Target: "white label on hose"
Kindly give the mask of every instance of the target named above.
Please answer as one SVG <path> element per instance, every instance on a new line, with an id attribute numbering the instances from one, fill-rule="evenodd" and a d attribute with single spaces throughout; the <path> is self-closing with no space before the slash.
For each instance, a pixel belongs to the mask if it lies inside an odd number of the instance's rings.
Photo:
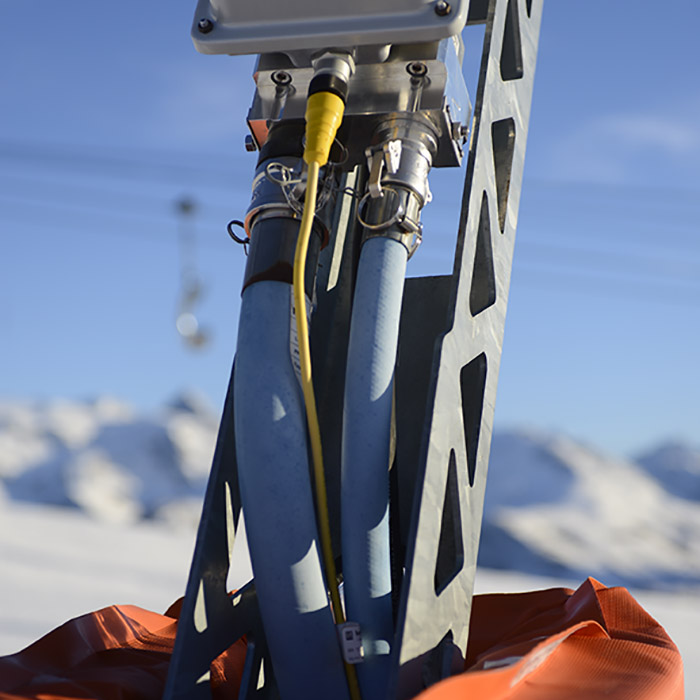
<path id="1" fill-rule="evenodd" d="M 290 324 L 289 343 L 290 357 L 294 371 L 301 387 L 302 382 L 301 375 L 301 364 L 299 348 L 298 330 L 296 320 L 293 289 L 290 286 Z M 307 321 L 308 326 L 311 310 L 311 301 L 305 296 L 305 301 Z"/>

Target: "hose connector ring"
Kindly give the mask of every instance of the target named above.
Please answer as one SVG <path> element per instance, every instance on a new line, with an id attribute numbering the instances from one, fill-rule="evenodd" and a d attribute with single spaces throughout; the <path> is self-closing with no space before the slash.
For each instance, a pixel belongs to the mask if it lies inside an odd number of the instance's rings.
<path id="1" fill-rule="evenodd" d="M 383 192 L 392 192 L 395 196 L 397 204 L 395 212 L 386 220 L 375 224 L 371 224 L 365 221 L 362 217 L 362 213 L 368 200 L 372 196 L 369 191 L 363 196 L 358 205 L 356 216 L 359 223 L 365 228 L 371 231 L 382 231 L 396 224 L 400 224 L 403 220 L 405 215 L 405 210 L 400 198 L 399 192 L 391 186 L 383 186 Z M 380 199 L 384 197 L 384 194 L 381 194 Z"/>

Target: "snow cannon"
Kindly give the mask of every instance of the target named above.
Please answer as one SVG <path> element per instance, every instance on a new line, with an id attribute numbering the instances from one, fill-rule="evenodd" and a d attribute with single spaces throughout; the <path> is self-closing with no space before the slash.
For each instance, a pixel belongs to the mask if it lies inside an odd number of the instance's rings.
<path id="1" fill-rule="evenodd" d="M 113 606 L 69 622 L 17 654 L 0 659 L 0 698 L 157 700 L 453 700 L 457 698 L 567 700 L 603 697 L 621 700 L 682 700 L 683 676 L 680 654 L 663 630 L 623 589 L 609 589 L 590 578 L 575 591 L 561 588 L 524 594 L 473 596 L 500 360 L 543 0 L 358 0 L 348 2 L 199 0 L 191 33 L 197 50 L 210 54 L 257 54 L 246 150 L 257 153 L 249 210 L 228 229 L 247 251 L 236 350 L 184 598 L 161 615 L 132 606 Z M 451 275 L 406 276 L 411 260 L 446 237 L 428 218 L 426 207 L 446 206 L 437 168 L 464 179 L 461 207 L 448 236 L 455 249 Z M 243 515 L 253 577 L 233 592 L 227 584 L 235 541 L 243 536 Z M 465 50 L 481 59 L 477 77 L 468 84 L 463 66 Z"/>
<path id="2" fill-rule="evenodd" d="M 464 668 L 498 374 L 542 8 L 542 0 L 371 0 L 312 2 L 199 0 L 192 27 L 193 43 L 202 54 L 257 54 L 246 148 L 258 153 L 250 205 L 242 223 L 249 250 L 243 284 L 237 348 L 165 694 L 171 700 L 202 694 L 212 660 L 242 637 L 248 645 L 240 697 L 375 700 L 410 698 Z M 453 275 L 406 277 L 408 263 L 434 236 L 422 223 L 422 211 L 434 199 L 429 180 L 434 168 L 451 168 L 465 180 L 461 209 L 452 229 Z M 244 513 L 254 578 L 233 594 L 225 588 L 231 551 Z M 482 57 L 477 81 L 468 86 L 463 72 L 465 46 Z"/>

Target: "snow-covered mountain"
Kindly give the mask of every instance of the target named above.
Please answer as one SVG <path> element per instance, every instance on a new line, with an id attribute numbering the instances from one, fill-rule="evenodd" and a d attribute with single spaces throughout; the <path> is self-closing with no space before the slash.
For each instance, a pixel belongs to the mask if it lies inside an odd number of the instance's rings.
<path id="1" fill-rule="evenodd" d="M 609 457 L 567 438 L 526 432 L 495 434 L 492 444 L 479 562 L 482 566 L 577 578 L 593 575 L 607 584 L 657 588 L 700 587 L 700 503 L 674 496 L 665 487 L 671 483 L 660 459 L 656 459 L 654 471 L 638 464 Z M 694 489 L 700 487 L 700 473 L 698 469 Z"/>
<path id="2" fill-rule="evenodd" d="M 607 583 L 650 588 L 700 588 L 700 451 L 677 445 L 666 445 L 648 453 L 636 462 L 615 459 L 565 437 L 510 430 L 494 434 L 479 561 L 481 566 L 576 579 L 592 575 Z M 85 511 L 103 521 L 126 523 L 154 517 L 192 530 L 198 518 L 216 437 L 218 414 L 201 399 L 192 394 L 180 396 L 153 416 L 138 415 L 124 403 L 106 397 L 90 402 L 61 401 L 35 402 L 0 401 L 0 498 L 71 507 Z"/>
<path id="3" fill-rule="evenodd" d="M 658 481 L 666 491 L 681 498 L 700 502 L 700 450 L 694 450 L 680 443 L 668 442 L 644 453 L 637 458 L 636 462 Z"/>
<path id="4" fill-rule="evenodd" d="M 179 397 L 153 416 L 139 416 L 127 405 L 114 399 L 102 398 L 88 402 L 63 401 L 35 402 L 0 402 L 0 479 L 7 497 L 15 500 L 79 508 L 102 520 L 117 522 L 131 522 L 146 517 L 166 517 L 174 512 L 189 511 L 188 520 L 198 516 L 211 462 L 218 419 L 205 401 L 192 393 Z"/>

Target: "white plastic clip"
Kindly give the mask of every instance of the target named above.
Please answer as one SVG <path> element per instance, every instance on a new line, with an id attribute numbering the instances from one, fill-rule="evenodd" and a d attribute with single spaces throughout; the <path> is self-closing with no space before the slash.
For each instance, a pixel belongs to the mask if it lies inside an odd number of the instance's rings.
<path id="1" fill-rule="evenodd" d="M 337 625 L 337 631 L 342 651 L 344 661 L 349 664 L 355 664 L 362 663 L 364 659 L 362 644 L 360 625 L 354 622 L 346 622 Z"/>

